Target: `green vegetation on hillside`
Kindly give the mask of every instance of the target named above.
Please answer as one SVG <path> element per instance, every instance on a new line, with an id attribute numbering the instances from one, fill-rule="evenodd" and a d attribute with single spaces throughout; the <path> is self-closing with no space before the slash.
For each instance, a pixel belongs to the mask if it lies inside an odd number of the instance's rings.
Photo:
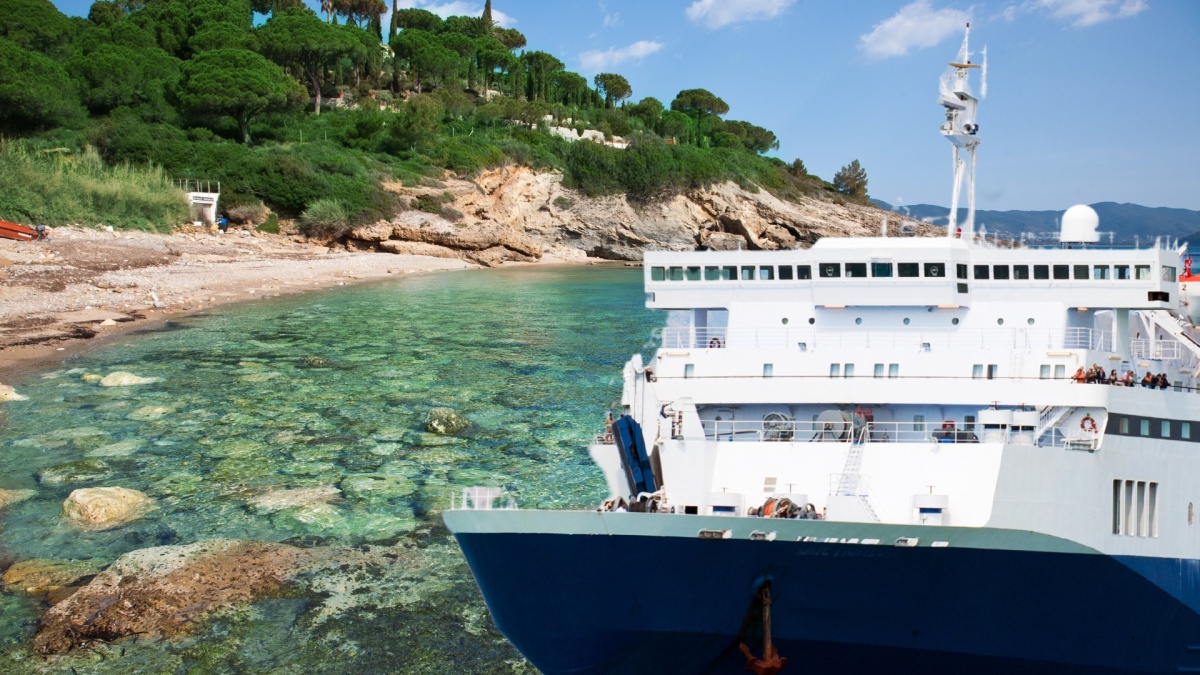
<path id="1" fill-rule="evenodd" d="M 20 171 L 63 172 L 62 166 L 86 166 L 94 177 L 105 167 L 124 188 L 145 183 L 148 197 L 105 211 L 71 187 L 76 204 L 91 204 L 91 211 L 37 203 L 29 190 L 0 202 L 0 217 L 54 223 L 97 221 L 130 228 L 181 221 L 174 211 L 160 211 L 152 178 L 220 180 L 223 210 L 267 206 L 285 217 L 296 217 L 315 234 L 331 235 L 347 225 L 390 215 L 401 205 L 381 182 L 433 183 L 448 170 L 464 177 L 508 163 L 562 171 L 566 185 L 592 196 L 622 193 L 643 202 L 725 180 L 770 190 L 783 198 L 838 191 L 853 199 L 865 199 L 866 178 L 836 187 L 808 174 L 799 159 L 789 164 L 765 155 L 780 145 L 771 131 L 745 121 L 725 119 L 730 106 L 707 89 L 686 89 L 667 105 L 649 96 L 633 104 L 629 80 L 617 73 L 600 73 L 590 82 L 544 51 L 524 51 L 525 36 L 492 22 L 489 4 L 482 17 L 440 17 L 421 9 L 399 9 L 388 26 L 381 26 L 382 0 L 330 0 L 319 17 L 297 0 L 101 0 L 93 4 L 87 19 L 65 17 L 47 0 L 0 0 L 0 133 L 27 139 L 15 151 L 26 159 L 0 171 L 0 193 L 13 194 L 37 180 Z M 626 149 L 587 140 L 583 136 L 625 139 Z"/>

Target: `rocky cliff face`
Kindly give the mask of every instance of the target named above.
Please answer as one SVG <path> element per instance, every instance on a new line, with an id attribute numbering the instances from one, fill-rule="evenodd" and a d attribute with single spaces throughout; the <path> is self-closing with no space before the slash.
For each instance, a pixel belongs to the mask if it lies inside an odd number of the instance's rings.
<path id="1" fill-rule="evenodd" d="M 823 236 L 878 236 L 886 212 L 875 207 L 836 203 L 815 198 L 796 204 L 778 199 L 766 191 L 750 192 L 730 182 L 696 190 L 648 205 L 632 205 L 622 196 L 590 198 L 563 187 L 559 174 L 536 173 L 526 167 L 506 167 L 482 173 L 472 181 L 452 179 L 437 187 L 388 186 L 408 199 L 453 197 L 441 215 L 406 210 L 391 221 L 354 228 L 345 243 L 352 248 L 461 258 L 489 266 L 508 261 L 531 261 L 545 257 L 568 260 L 590 257 L 605 259 L 639 261 L 644 250 L 742 249 L 769 250 L 807 247 Z M 917 236 L 933 236 L 945 230 L 917 223 L 912 229 Z M 900 218 L 891 216 L 888 234 L 900 236 Z"/>

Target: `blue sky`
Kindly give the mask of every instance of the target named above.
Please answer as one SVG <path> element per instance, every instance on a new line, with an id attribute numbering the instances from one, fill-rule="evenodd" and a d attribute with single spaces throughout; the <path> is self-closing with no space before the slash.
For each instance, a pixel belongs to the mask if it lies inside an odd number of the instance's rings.
<path id="1" fill-rule="evenodd" d="M 981 0 L 976 2 L 855 0 L 492 0 L 497 18 L 527 35 L 529 48 L 551 52 L 588 78 L 600 71 L 621 73 L 632 83 L 634 101 L 652 95 L 667 104 L 682 89 L 705 87 L 730 104 L 728 118 L 746 120 L 775 131 L 780 141 L 779 158 L 802 158 L 810 171 L 828 180 L 842 166 L 857 158 L 869 174 L 869 194 L 894 204 L 950 203 L 951 145 L 938 134 L 942 113 L 936 100 L 938 79 L 961 43 L 963 25 L 970 19 L 972 52 L 988 46 L 988 95 L 981 107 L 977 199 L 981 209 L 1064 209 L 1076 203 L 1111 201 L 1200 210 L 1200 135 L 1193 120 L 1200 109 L 1200 2 L 1189 0 Z M 401 6 L 418 6 L 443 15 L 481 13 L 483 0 L 400 0 Z M 56 0 L 66 13 L 85 13 L 90 3 L 80 0 Z"/>

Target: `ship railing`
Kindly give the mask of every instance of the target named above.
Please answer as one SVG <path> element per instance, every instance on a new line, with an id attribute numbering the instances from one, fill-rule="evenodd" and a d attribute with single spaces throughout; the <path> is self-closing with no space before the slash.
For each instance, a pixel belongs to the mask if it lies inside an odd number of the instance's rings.
<path id="1" fill-rule="evenodd" d="M 1182 345 L 1177 340 L 1162 340 L 1136 339 L 1131 341 L 1131 355 L 1134 360 L 1142 359 L 1167 361 L 1181 359 L 1183 355 Z"/>
<path id="2" fill-rule="evenodd" d="M 1110 331 L 1086 328 L 1046 329 L 1030 328 L 959 329 L 952 331 L 927 332 L 915 331 L 873 331 L 867 330 L 818 332 L 812 329 L 783 327 L 751 328 L 669 326 L 661 329 L 661 346 L 666 349 L 735 349 L 798 348 L 803 351 L 824 347 L 839 348 L 910 348 L 927 350 L 932 348 L 1025 349 L 1084 349 L 1113 352 L 1113 337 Z"/>
<path id="3" fill-rule="evenodd" d="M 725 442 L 842 443 L 929 443 L 976 444 L 983 442 L 1020 443 L 1045 447 L 1071 446 L 1078 439 L 1056 427 L 1047 430 L 1039 437 L 1035 437 L 1035 429 L 983 429 L 978 426 L 962 428 L 947 424 L 940 426 L 910 422 L 892 422 L 874 421 L 859 423 L 830 423 L 825 421 L 779 420 L 756 421 L 748 420 L 701 420 L 706 440 Z"/>

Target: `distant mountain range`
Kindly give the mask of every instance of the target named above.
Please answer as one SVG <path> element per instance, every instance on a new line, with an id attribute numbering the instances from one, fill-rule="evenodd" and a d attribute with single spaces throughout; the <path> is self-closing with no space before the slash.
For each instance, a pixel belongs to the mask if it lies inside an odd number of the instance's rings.
<path id="1" fill-rule="evenodd" d="M 1102 243 L 1120 244 L 1144 243 L 1158 237 L 1187 240 L 1191 249 L 1200 248 L 1200 211 L 1174 208 L 1154 208 L 1131 204 L 1102 202 L 1091 205 L 1100 217 L 1098 230 L 1102 233 Z M 976 210 L 976 229 L 987 228 L 985 232 L 1019 240 L 1024 233 L 1027 240 L 1038 241 L 1056 240 L 1062 211 L 1006 211 Z M 921 204 L 898 208 L 880 200 L 871 199 L 874 204 L 886 210 L 899 211 L 914 219 L 945 226 L 950 211 L 947 207 Z M 959 208 L 959 222 L 966 217 L 966 208 Z"/>

